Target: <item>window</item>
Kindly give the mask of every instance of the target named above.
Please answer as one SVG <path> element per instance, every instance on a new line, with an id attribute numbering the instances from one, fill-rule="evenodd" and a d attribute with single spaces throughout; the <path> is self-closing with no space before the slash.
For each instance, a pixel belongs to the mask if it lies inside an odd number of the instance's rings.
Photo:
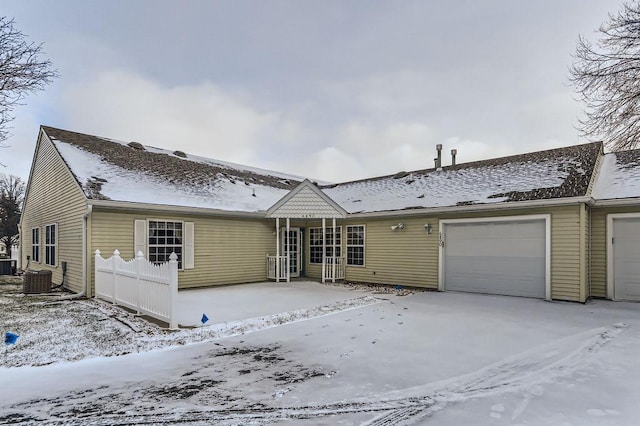
<path id="1" fill-rule="evenodd" d="M 358 266 L 364 266 L 365 254 L 365 225 L 355 225 L 353 226 L 347 226 L 347 265 Z"/>
<path id="2" fill-rule="evenodd" d="M 57 228 L 57 224 L 53 224 L 45 226 L 45 264 L 53 266 L 56 266 L 56 260 Z"/>
<path id="3" fill-rule="evenodd" d="M 323 245 L 322 228 L 309 228 L 309 242 L 310 248 L 309 253 L 309 262 L 312 264 L 322 264 L 322 249 Z M 333 257 L 333 227 L 325 228 L 326 248 L 325 253 L 327 257 Z M 341 228 L 339 225 L 336 229 L 336 255 L 337 257 L 341 256 Z"/>
<path id="4" fill-rule="evenodd" d="M 183 255 L 183 223 L 179 222 L 155 220 L 148 220 L 148 241 L 149 261 L 156 263 L 161 263 L 168 262 L 172 251 L 178 256 L 178 269 L 182 269 Z"/>
<path id="5" fill-rule="evenodd" d="M 31 259 L 35 262 L 40 262 L 40 228 L 38 227 L 36 228 L 32 228 L 32 243 L 31 241 L 32 246 Z"/>

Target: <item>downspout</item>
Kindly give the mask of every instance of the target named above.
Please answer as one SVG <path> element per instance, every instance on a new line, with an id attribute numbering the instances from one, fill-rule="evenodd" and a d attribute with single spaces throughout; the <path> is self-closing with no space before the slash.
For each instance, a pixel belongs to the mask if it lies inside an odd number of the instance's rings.
<path id="1" fill-rule="evenodd" d="M 82 241 L 82 272 L 83 290 L 79 293 L 61 297 L 60 299 L 65 300 L 87 297 L 88 291 L 89 284 L 88 283 L 89 280 L 87 276 L 87 237 L 88 233 L 87 226 L 88 219 L 92 212 L 93 205 L 89 204 L 88 203 L 86 212 L 83 216 Z"/>
<path id="2" fill-rule="evenodd" d="M 16 264 L 16 275 L 18 275 L 18 271 L 22 270 L 22 254 L 23 249 L 22 236 L 22 216 L 21 214 L 21 218 L 18 224 L 18 240 L 19 244 L 18 257 Z"/>
<path id="3" fill-rule="evenodd" d="M 82 272 L 84 286 L 83 290 L 80 294 L 83 296 L 89 295 L 89 277 L 87 277 L 87 252 L 88 248 L 87 244 L 88 234 L 88 218 L 91 216 L 93 205 L 88 203 L 86 212 L 83 216 L 83 234 L 82 239 L 83 251 L 82 260 L 83 258 L 82 266 L 83 274 Z"/>

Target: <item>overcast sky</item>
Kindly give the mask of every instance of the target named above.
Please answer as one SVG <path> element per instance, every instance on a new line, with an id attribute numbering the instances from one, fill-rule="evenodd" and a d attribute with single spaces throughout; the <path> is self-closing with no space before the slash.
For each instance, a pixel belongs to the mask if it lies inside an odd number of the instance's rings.
<path id="1" fill-rule="evenodd" d="M 617 0 L 531 0 L 313 1 L 63 1 L 2 0 L 2 14 L 16 19 L 16 24 L 32 41 L 43 42 L 45 51 L 62 77 L 17 109 L 9 148 L 0 149 L 1 171 L 27 178 L 40 124 L 159 147 L 331 181 L 342 181 L 432 167 L 436 144 L 443 143 L 447 165 L 451 148 L 458 149 L 458 162 L 464 162 L 581 143 L 574 126 L 582 108 L 568 82 L 568 69 L 579 33 L 595 41 L 597 27 L 623 4 Z"/>

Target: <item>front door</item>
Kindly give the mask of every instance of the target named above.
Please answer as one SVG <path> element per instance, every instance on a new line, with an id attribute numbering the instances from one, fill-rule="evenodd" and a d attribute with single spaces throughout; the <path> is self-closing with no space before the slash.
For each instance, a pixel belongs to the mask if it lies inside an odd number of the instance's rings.
<path id="1" fill-rule="evenodd" d="M 291 277 L 299 277 L 301 268 L 301 233 L 299 228 L 290 228 L 288 237 L 286 228 L 282 228 L 282 239 L 283 255 L 289 255 L 289 272 Z"/>

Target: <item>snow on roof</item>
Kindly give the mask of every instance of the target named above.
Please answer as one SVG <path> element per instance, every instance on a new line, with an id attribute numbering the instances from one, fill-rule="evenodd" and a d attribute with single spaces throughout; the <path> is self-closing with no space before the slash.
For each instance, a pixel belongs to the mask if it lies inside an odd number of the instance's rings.
<path id="1" fill-rule="evenodd" d="M 445 167 L 441 169 L 430 169 L 346 183 L 325 187 L 324 192 L 351 213 L 455 206 L 580 196 L 586 195 L 597 157 L 601 149 L 601 142 L 581 145 Z"/>
<path id="2" fill-rule="evenodd" d="M 593 189 L 593 197 L 596 199 L 614 199 L 621 198 L 640 197 L 640 149 L 623 151 L 605 154 L 599 174 Z"/>
<path id="3" fill-rule="evenodd" d="M 44 130 L 54 144 L 89 199 L 105 199 L 134 202 L 252 212 L 263 211 L 267 209 L 299 184 L 303 179 L 290 175 L 206 159 L 201 157 L 187 155 L 178 151 L 173 152 L 133 143 L 128 143 L 43 126 Z"/>
<path id="4" fill-rule="evenodd" d="M 133 143 L 129 143 L 42 126 L 44 130 L 59 151 L 88 198 L 251 212 L 265 211 L 300 184 L 303 178 L 286 174 L 204 158 Z M 389 211 L 422 208 L 444 207 L 581 196 L 587 195 L 588 187 L 602 144 L 593 143 L 463 164 L 436 169 L 429 169 L 332 185 L 321 185 L 321 189 L 349 213 Z"/>

